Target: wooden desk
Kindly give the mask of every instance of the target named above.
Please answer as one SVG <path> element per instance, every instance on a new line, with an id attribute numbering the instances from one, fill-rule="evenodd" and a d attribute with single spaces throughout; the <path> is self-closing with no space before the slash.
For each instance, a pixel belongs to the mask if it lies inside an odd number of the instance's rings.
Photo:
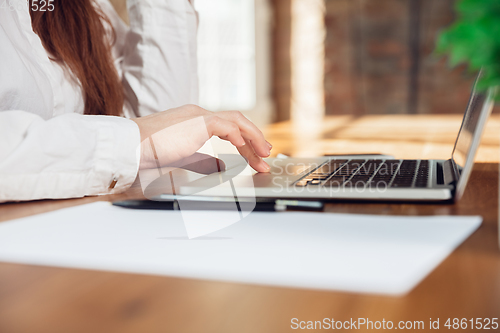
<path id="1" fill-rule="evenodd" d="M 164 277 L 0 263 L 0 333 L 27 332 L 121 332 L 240 332 L 291 332 L 291 318 L 306 320 L 366 318 L 372 320 L 411 321 L 424 320 L 427 329 L 429 318 L 440 319 L 441 329 L 447 318 L 473 318 L 500 317 L 500 253 L 498 243 L 498 177 L 500 116 L 495 115 L 489 123 L 470 183 L 462 200 L 457 204 L 371 204 L 345 203 L 329 204 L 325 210 L 332 212 L 349 212 L 378 214 L 425 215 L 462 215 L 479 214 L 484 217 L 483 225 L 418 286 L 405 297 L 391 297 L 270 287 Z M 282 123 L 271 126 L 267 132 L 269 140 L 275 144 L 274 152 L 304 156 L 325 153 L 379 152 L 390 153 L 403 158 L 445 158 L 449 156 L 460 121 L 460 116 L 378 116 L 356 117 L 341 116 L 328 118 L 320 128 L 310 133 L 294 132 L 290 124 Z M 6 220 L 98 200 L 111 200 L 140 197 L 140 189 L 135 186 L 126 193 L 114 196 L 66 200 L 51 200 L 0 205 L 0 221 Z"/>

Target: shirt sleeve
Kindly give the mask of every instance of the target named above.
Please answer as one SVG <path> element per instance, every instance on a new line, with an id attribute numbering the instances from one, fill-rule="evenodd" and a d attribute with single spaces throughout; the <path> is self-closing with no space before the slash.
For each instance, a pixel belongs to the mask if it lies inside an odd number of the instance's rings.
<path id="1" fill-rule="evenodd" d="M 68 114 L 45 120 L 35 114 L 23 111 L 2 111 L 0 115 L 0 201 L 15 201 L 54 198 L 67 198 L 106 194 L 124 191 L 134 182 L 138 171 L 140 135 L 138 127 L 133 121 L 121 117 Z"/>
<path id="2" fill-rule="evenodd" d="M 126 111 L 127 116 L 143 116 L 187 104 L 198 104 L 198 86 L 196 36 L 198 23 L 198 17 L 191 1 L 187 0 L 127 0 L 130 27 L 126 27 L 113 9 L 108 0 L 100 0 L 99 3 L 104 13 L 109 17 L 117 35 L 113 52 L 122 78 L 127 100 Z"/>

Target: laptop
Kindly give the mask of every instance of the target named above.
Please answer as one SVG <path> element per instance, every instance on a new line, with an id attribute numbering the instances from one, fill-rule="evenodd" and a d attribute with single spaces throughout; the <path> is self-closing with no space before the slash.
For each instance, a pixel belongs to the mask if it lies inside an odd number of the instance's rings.
<path id="1" fill-rule="evenodd" d="M 174 194 L 178 196 L 208 196 L 223 197 L 228 194 L 243 197 L 300 199 L 390 201 L 458 201 L 463 194 L 473 167 L 475 157 L 485 125 L 494 105 L 492 90 L 483 93 L 476 90 L 476 79 L 450 159 L 444 160 L 407 160 L 395 159 L 385 156 L 373 158 L 362 158 L 358 156 L 341 158 L 324 157 L 310 158 L 269 158 L 265 160 L 271 167 L 270 173 L 252 173 L 246 177 L 241 177 L 242 166 L 229 167 L 226 171 L 205 176 L 185 184 L 163 184 L 162 188 L 174 188 Z M 162 196 L 155 195 L 152 200 L 162 200 Z M 164 197 L 171 197 L 171 193 L 164 193 Z M 230 191 L 224 191 L 224 182 Z"/>

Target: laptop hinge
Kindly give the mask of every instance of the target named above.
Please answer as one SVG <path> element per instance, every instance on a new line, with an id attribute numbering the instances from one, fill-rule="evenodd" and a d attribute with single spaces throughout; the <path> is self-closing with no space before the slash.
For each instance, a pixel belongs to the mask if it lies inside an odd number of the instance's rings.
<path id="1" fill-rule="evenodd" d="M 448 159 L 450 160 L 446 160 L 443 164 L 443 168 L 444 184 L 447 185 L 458 181 L 459 177 L 457 173 L 456 165 L 452 159 Z"/>

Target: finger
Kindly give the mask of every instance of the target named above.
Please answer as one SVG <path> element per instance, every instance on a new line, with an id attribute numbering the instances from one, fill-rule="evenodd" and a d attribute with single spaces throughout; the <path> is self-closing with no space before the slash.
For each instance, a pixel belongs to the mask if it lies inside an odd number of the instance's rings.
<path id="1" fill-rule="evenodd" d="M 239 148 L 238 149 L 241 155 L 245 157 L 248 161 L 249 165 L 254 169 L 259 172 L 267 172 L 271 171 L 269 166 L 261 157 L 256 154 L 251 144 L 246 144 L 246 145 Z"/>
<path id="2" fill-rule="evenodd" d="M 270 154 L 272 146 L 266 141 L 264 136 L 262 132 L 249 120 L 239 111 L 223 111 L 216 114 L 222 118 L 233 122 L 237 124 L 240 130 L 243 137 L 253 146 L 254 150 L 259 156 L 264 157 L 268 157 Z"/>
<path id="3" fill-rule="evenodd" d="M 169 166 L 182 168 L 191 171 L 203 174 L 209 174 L 222 171 L 226 169 L 225 163 L 221 160 L 212 156 L 206 154 L 200 153 L 195 153 L 188 157 L 182 159 L 173 163 L 169 164 Z"/>
<path id="4" fill-rule="evenodd" d="M 230 141 L 234 146 L 238 148 L 244 146 L 246 143 L 245 139 L 242 136 L 238 125 L 233 122 L 224 119 L 214 115 L 206 118 L 207 129 L 210 137 L 214 135 L 219 137 L 222 139 Z"/>

